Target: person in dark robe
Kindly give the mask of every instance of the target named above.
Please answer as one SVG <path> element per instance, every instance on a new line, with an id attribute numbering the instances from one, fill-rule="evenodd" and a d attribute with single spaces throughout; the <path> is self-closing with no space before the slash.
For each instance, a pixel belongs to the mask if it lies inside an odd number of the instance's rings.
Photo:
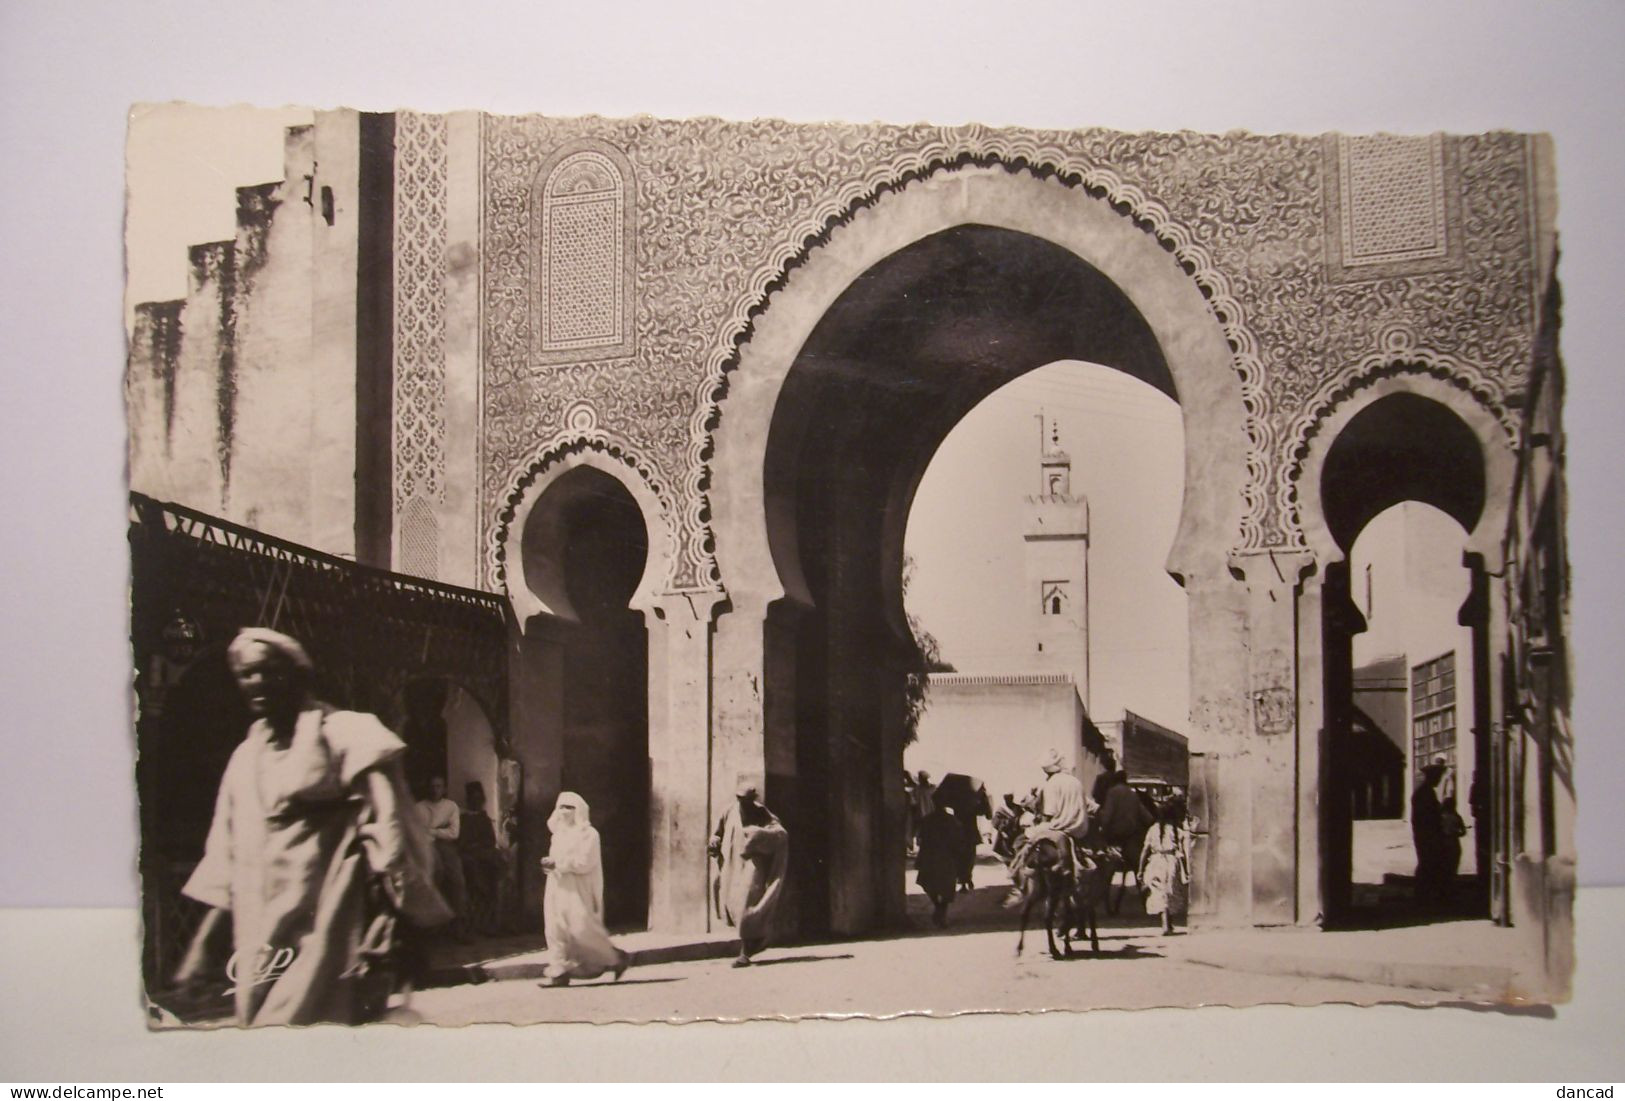
<path id="1" fill-rule="evenodd" d="M 939 928 L 946 927 L 948 910 L 957 890 L 961 868 L 961 851 L 963 844 L 963 826 L 950 807 L 938 804 L 919 826 L 919 849 L 916 881 L 933 904 L 933 921 Z"/>
<path id="2" fill-rule="evenodd" d="M 992 809 L 984 783 L 977 778 L 958 773 L 946 774 L 932 793 L 932 801 L 935 806 L 946 806 L 951 809 L 959 834 L 955 847 L 959 888 L 966 892 L 975 890 L 974 873 L 977 852 L 982 840 L 979 828 L 979 818 L 992 816 Z"/>
<path id="3" fill-rule="evenodd" d="M 973 793 L 974 797 L 967 813 L 961 812 L 963 816 L 962 828 L 965 840 L 961 856 L 961 887 L 967 893 L 975 890 L 974 873 L 978 850 L 983 841 L 978 819 L 985 817 L 991 820 L 992 814 L 991 802 L 985 786 L 978 786 Z"/>
<path id="4" fill-rule="evenodd" d="M 1453 892 L 1462 856 L 1462 840 L 1468 831 L 1464 820 L 1457 809 L 1455 795 L 1450 795 L 1442 800 L 1439 880 L 1438 887 L 1442 902 L 1449 902 Z"/>
<path id="5" fill-rule="evenodd" d="M 1091 843 L 1102 845 L 1120 861 L 1123 872 L 1123 886 L 1115 896 L 1109 892 L 1105 901 L 1108 914 L 1116 914 L 1121 904 L 1122 890 L 1126 890 L 1127 872 L 1134 869 L 1137 880 L 1143 841 L 1155 819 L 1138 793 L 1129 785 L 1126 772 L 1118 770 L 1110 774 L 1111 780 L 1106 787 L 1095 826 L 1091 832 Z"/>
<path id="6" fill-rule="evenodd" d="M 1446 858 L 1444 845 L 1443 806 L 1437 794 L 1437 788 L 1445 773 L 1445 765 L 1434 761 L 1423 768 L 1421 781 L 1413 792 L 1411 804 L 1411 824 L 1417 860 L 1415 879 L 1415 901 L 1420 905 L 1433 905 L 1441 899 L 1441 869 Z"/>
<path id="7" fill-rule="evenodd" d="M 494 825 L 487 811 L 483 785 L 476 781 L 465 785 L 466 809 L 462 812 L 457 847 L 463 870 L 468 902 L 468 923 L 473 930 L 483 935 L 492 935 L 496 929 L 496 894 L 502 860 L 497 845 Z"/>
<path id="8" fill-rule="evenodd" d="M 914 778 L 912 790 L 912 799 L 914 832 L 910 837 L 917 847 L 919 826 L 930 815 L 935 808 L 934 789 L 929 773 L 921 769 Z"/>
<path id="9" fill-rule="evenodd" d="M 1112 767 L 1108 767 L 1097 774 L 1091 786 L 1090 797 L 1097 805 L 1103 804 L 1107 792 L 1115 785 L 1117 778 L 1117 770 Z"/>
<path id="10" fill-rule="evenodd" d="M 734 967 L 750 966 L 753 957 L 766 946 L 772 927 L 773 915 L 783 894 L 788 855 L 788 832 L 761 800 L 757 784 L 743 779 L 738 788 L 735 803 L 725 812 L 716 830 L 708 851 L 719 864 L 719 888 L 717 894 L 722 917 L 739 931 L 741 948 Z"/>
<path id="11" fill-rule="evenodd" d="M 917 810 L 915 800 L 915 782 L 912 774 L 905 769 L 902 774 L 903 784 L 903 795 L 905 811 L 905 856 L 911 858 L 917 854 L 916 841 L 918 831 Z"/>
<path id="12" fill-rule="evenodd" d="M 1113 773 L 1111 783 L 1105 790 L 1097 820 L 1100 836 L 1107 845 L 1121 847 L 1126 855 L 1137 857 L 1140 839 L 1153 823 L 1154 818 L 1138 794 L 1128 783 L 1127 774 L 1120 770 Z"/>

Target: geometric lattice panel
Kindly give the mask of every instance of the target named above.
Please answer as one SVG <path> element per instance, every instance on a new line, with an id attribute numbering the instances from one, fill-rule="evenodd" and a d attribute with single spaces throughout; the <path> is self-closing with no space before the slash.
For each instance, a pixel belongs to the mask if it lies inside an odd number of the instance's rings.
<path id="1" fill-rule="evenodd" d="M 437 581 L 440 573 L 440 545 L 438 523 L 434 508 L 422 495 L 416 495 L 408 502 L 400 517 L 397 541 L 396 567 L 399 572 Z"/>
<path id="2" fill-rule="evenodd" d="M 611 181 L 608 188 L 583 195 L 549 196 L 544 214 L 543 270 L 546 283 L 543 316 L 543 349 L 550 351 L 619 343 L 623 335 L 624 304 L 620 297 L 621 198 L 619 185 Z"/>
<path id="3" fill-rule="evenodd" d="M 1327 188 L 1328 270 L 1334 281 L 1343 282 L 1451 269 L 1459 265 L 1460 253 L 1454 161 L 1443 135 L 1384 135 L 1336 136 L 1328 141 Z"/>
<path id="4" fill-rule="evenodd" d="M 560 148 L 538 174 L 532 194 L 532 349 L 537 363 L 564 363 L 629 356 L 635 351 L 632 299 L 635 282 L 633 240 L 634 192 L 630 165 L 620 151 L 603 143 L 587 141 Z"/>
<path id="5" fill-rule="evenodd" d="M 1339 137 L 1342 195 L 1341 212 L 1345 265 L 1352 267 L 1400 260 L 1442 257 L 1446 251 L 1442 141 L 1439 135 L 1417 137 L 1389 135 Z"/>

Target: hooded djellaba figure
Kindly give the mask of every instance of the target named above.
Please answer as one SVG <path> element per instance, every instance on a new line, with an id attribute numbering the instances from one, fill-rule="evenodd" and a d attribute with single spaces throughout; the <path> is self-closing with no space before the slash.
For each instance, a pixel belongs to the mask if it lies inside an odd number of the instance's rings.
<path id="1" fill-rule="evenodd" d="M 742 779 L 736 790 L 736 801 L 723 813 L 708 850 L 720 865 L 717 899 L 719 914 L 740 933 L 741 948 L 734 967 L 750 966 L 753 957 L 766 946 L 774 913 L 783 895 L 788 858 L 788 832 L 761 800 L 759 788 L 753 781 Z"/>
<path id="2" fill-rule="evenodd" d="M 336 709 L 310 696 L 313 664 L 299 641 L 266 628 L 240 631 L 227 650 L 228 663 L 254 719 L 223 774 L 203 858 L 182 893 L 210 907 L 175 978 L 190 989 L 224 978 L 232 984 L 239 1025 L 357 1023 L 381 1017 L 403 985 L 411 929 L 445 924 L 453 915 L 432 884 L 433 857 L 428 836 L 413 808 L 401 767 L 406 745 L 372 715 Z M 227 925 L 235 952 L 221 960 Z"/>
<path id="3" fill-rule="evenodd" d="M 591 824 L 587 802 L 574 792 L 562 792 L 547 823 L 551 836 L 549 855 L 540 863 L 548 878 L 544 898 L 544 930 L 548 946 L 545 986 L 565 986 L 574 978 L 592 978 L 611 971 L 618 982 L 632 958 L 613 944 L 604 925 L 603 876 L 600 835 Z"/>

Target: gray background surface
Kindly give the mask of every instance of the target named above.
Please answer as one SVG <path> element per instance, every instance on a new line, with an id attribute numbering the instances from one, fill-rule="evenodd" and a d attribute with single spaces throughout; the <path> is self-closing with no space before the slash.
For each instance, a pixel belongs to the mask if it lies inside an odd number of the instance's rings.
<path id="1" fill-rule="evenodd" d="M 214 2 L 54 4 L 14 0 L 0 7 L 0 358 L 3 382 L 5 662 L 1 666 L 0 906 L 133 906 L 135 838 L 126 601 L 121 217 L 124 113 L 131 102 L 169 100 L 513 112 L 752 116 L 1163 129 L 1298 131 L 1550 130 L 1559 154 L 1575 597 L 1581 882 L 1625 883 L 1622 741 L 1612 729 L 1625 689 L 1618 667 L 1622 596 L 1611 569 L 1621 535 L 1620 470 L 1613 443 L 1625 404 L 1619 365 L 1622 147 L 1617 121 L 1625 95 L 1625 9 L 1613 4 L 1427 3 L 1298 4 L 864 3 L 796 4 L 332 4 L 294 0 L 227 7 Z"/>

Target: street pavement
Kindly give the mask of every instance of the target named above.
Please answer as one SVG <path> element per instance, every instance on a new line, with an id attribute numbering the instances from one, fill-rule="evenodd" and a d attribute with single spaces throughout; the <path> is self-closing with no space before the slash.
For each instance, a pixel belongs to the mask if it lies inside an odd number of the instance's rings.
<path id="1" fill-rule="evenodd" d="M 507 1022 L 782 1018 L 923 1013 L 940 1014 L 1007 1009 L 1145 1008 L 1172 1005 L 1412 1001 L 1428 999 L 1422 992 L 1355 982 L 1309 979 L 1226 970 L 1168 957 L 1173 939 L 1123 930 L 1103 931 L 1100 957 L 1049 958 L 1041 937 L 1029 937 L 1025 954 L 1017 958 L 1013 930 L 956 933 L 947 933 L 768 950 L 753 967 L 736 969 L 723 959 L 632 968 L 618 984 L 608 977 L 563 988 L 544 988 L 533 980 L 506 981 L 419 991 L 407 1012 L 421 1021 L 450 1025 L 487 1021 Z"/>
<path id="2" fill-rule="evenodd" d="M 998 905 L 1007 889 L 1000 867 L 978 866 L 976 892 L 957 901 L 945 932 L 929 928 L 924 896 L 911 895 L 909 908 L 917 929 L 910 934 L 766 950 L 752 968 L 732 968 L 727 958 L 655 964 L 630 969 L 618 984 L 609 976 L 560 988 L 543 987 L 532 978 L 419 990 L 398 1020 L 454 1025 L 478 1022 L 610 1021 L 783 1018 L 927 1013 L 941 1015 L 980 1011 L 1155 1007 L 1177 1005 L 1352 1002 L 1360 1003 L 1437 1001 L 1445 996 L 1367 982 L 1260 974 L 1206 965 L 1181 958 L 1190 937 L 1183 933 L 1164 938 L 1140 910 L 1131 890 L 1123 915 L 1102 922 L 1101 955 L 1093 957 L 1082 944 L 1075 959 L 1050 959 L 1042 930 L 1029 930 L 1024 953 L 1017 957 L 1014 917 Z"/>

